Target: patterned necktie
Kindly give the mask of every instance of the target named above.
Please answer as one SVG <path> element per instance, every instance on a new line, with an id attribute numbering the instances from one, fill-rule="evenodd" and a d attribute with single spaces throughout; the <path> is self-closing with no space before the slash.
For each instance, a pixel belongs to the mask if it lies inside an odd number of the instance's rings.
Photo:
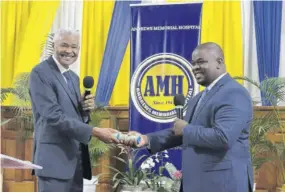
<path id="1" fill-rule="evenodd" d="M 67 84 L 72 94 L 75 94 L 72 82 L 70 73 L 68 72 L 70 71 L 67 71 L 63 73 L 64 77 L 66 78 Z"/>

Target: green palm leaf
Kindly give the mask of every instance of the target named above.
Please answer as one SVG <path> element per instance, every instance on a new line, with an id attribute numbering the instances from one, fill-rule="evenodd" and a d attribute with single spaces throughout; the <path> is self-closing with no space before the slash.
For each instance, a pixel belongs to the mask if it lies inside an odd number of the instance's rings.
<path id="1" fill-rule="evenodd" d="M 278 102 L 285 101 L 285 78 L 283 77 L 277 77 L 267 78 L 265 79 L 261 82 L 260 83 L 251 79 L 247 77 L 246 77 L 237 76 L 233 78 L 237 80 L 242 80 L 248 82 L 258 88 L 264 96 L 272 105 L 276 105 Z"/>
<path id="2" fill-rule="evenodd" d="M 9 119 L 2 121 L 1 119 L 1 125 L 0 126 L 2 126 L 9 122 L 11 119 Z"/>
<path id="3" fill-rule="evenodd" d="M 14 88 L 1 88 L 1 96 L 0 100 L 1 98 L 1 103 L 5 101 L 8 97 L 9 94 L 17 94 Z"/>

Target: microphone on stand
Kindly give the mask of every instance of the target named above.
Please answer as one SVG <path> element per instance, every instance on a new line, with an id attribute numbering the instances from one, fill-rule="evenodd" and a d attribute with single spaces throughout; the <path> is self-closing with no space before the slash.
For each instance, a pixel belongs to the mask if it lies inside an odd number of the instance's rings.
<path id="1" fill-rule="evenodd" d="M 173 100 L 174 102 L 175 107 L 176 111 L 177 118 L 182 119 L 183 119 L 183 109 L 185 101 L 185 98 L 183 94 L 177 94 L 179 95 L 175 95 Z"/>

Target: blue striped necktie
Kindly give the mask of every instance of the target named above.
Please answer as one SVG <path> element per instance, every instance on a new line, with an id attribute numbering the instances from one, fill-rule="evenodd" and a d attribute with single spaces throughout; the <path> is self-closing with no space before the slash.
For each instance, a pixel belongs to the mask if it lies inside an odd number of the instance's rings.
<path id="1" fill-rule="evenodd" d="M 209 90 L 207 87 L 202 94 L 196 106 L 195 111 L 198 109 L 201 103 L 205 97 Z"/>
<path id="2" fill-rule="evenodd" d="M 72 82 L 70 72 L 68 71 L 64 72 L 63 74 L 66 79 L 66 81 L 70 91 L 71 91 L 72 94 L 75 94 Z"/>

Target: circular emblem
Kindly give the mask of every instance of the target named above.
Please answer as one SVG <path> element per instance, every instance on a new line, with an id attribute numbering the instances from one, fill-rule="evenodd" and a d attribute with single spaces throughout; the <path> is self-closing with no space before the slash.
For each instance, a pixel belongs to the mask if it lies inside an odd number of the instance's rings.
<path id="1" fill-rule="evenodd" d="M 185 116 L 187 102 L 198 90 L 198 86 L 192 72 L 191 64 L 185 59 L 179 55 L 167 53 L 162 53 L 160 54 L 152 55 L 141 63 L 133 74 L 131 82 L 131 98 L 137 110 L 146 118 L 155 122 L 166 123 L 172 122 L 176 117 L 175 107 L 173 101 L 174 96 L 178 94 L 182 94 L 186 97 L 184 108 L 184 114 Z"/>

